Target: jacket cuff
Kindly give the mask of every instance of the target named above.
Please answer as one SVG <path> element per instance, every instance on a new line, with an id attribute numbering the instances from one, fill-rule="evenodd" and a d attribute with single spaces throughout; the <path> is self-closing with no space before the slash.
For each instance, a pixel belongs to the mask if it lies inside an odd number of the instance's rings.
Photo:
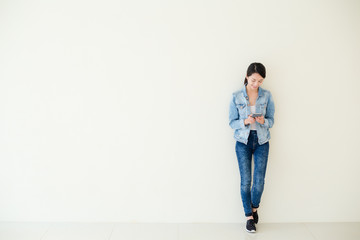
<path id="1" fill-rule="evenodd" d="M 240 119 L 240 124 L 241 128 L 245 128 L 248 127 L 244 124 L 244 120 L 246 119 Z"/>
<path id="2" fill-rule="evenodd" d="M 269 128 L 269 120 L 265 118 L 264 120 L 265 120 L 264 124 L 263 125 L 264 127 Z"/>

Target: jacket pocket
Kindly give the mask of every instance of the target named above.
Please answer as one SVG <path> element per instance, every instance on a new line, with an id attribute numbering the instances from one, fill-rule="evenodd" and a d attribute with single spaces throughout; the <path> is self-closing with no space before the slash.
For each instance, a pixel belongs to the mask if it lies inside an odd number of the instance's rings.
<path id="1" fill-rule="evenodd" d="M 247 118 L 246 114 L 247 116 L 246 104 L 240 103 L 241 104 L 236 104 L 239 114 L 240 118 L 242 119 Z"/>
<path id="2" fill-rule="evenodd" d="M 263 115 L 264 117 L 266 115 L 266 111 L 267 105 L 266 103 L 262 103 L 261 105 L 260 103 L 260 111 Z"/>

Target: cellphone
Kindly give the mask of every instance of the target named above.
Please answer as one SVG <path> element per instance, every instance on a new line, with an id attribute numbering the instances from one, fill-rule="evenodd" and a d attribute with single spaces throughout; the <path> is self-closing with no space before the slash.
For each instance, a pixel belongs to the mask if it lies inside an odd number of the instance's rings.
<path id="1" fill-rule="evenodd" d="M 253 113 L 252 116 L 253 118 L 262 116 L 262 114 L 260 113 Z"/>

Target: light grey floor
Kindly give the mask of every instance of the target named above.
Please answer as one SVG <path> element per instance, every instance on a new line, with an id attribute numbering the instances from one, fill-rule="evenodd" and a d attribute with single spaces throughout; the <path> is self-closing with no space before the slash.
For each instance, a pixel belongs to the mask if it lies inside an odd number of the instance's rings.
<path id="1" fill-rule="evenodd" d="M 217 240 L 250 239 L 283 240 L 360 240 L 360 222 L 352 223 L 263 223 L 257 224 L 257 233 L 247 233 L 244 228 L 246 223 L 196 223 L 192 224 L 176 223 L 166 223 L 162 224 L 152 223 L 69 223 L 42 223 L 20 222 L 0 222 L 0 239 L 3 240 Z"/>

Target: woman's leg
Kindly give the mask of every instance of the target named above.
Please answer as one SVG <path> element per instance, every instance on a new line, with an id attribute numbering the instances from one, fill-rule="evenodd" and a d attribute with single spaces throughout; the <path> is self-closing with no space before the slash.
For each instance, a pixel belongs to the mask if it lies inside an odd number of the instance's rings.
<path id="1" fill-rule="evenodd" d="M 261 145 L 257 144 L 255 148 L 254 155 L 254 168 L 253 183 L 251 191 L 251 196 L 252 208 L 258 208 L 260 203 L 262 194 L 264 189 L 266 171 L 268 158 L 269 148 L 269 142 L 266 143 Z"/>
<path id="2" fill-rule="evenodd" d="M 236 151 L 238 162 L 240 172 L 241 182 L 241 196 L 244 210 L 245 214 L 246 217 L 252 216 L 251 199 L 251 194 L 250 190 L 251 184 L 251 167 L 252 153 L 252 149 L 249 147 L 250 143 L 250 141 L 247 146 L 243 143 L 236 141 Z"/>

